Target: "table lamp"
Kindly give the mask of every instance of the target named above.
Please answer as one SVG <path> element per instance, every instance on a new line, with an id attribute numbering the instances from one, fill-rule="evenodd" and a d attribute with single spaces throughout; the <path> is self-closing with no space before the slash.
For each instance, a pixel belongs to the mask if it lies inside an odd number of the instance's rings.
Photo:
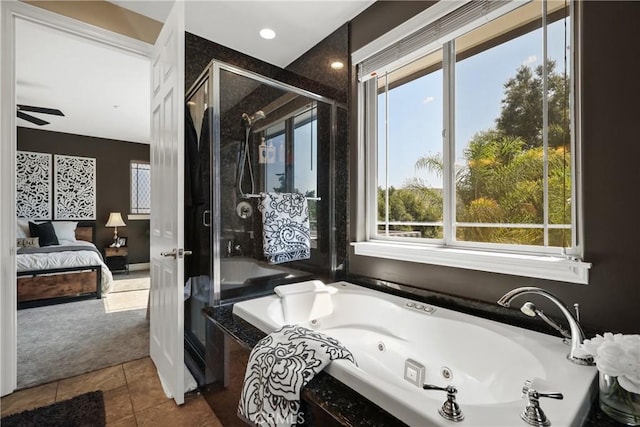
<path id="1" fill-rule="evenodd" d="M 114 245 L 116 245 L 118 240 L 117 229 L 118 226 L 122 227 L 126 226 L 122 218 L 121 213 L 117 212 L 111 212 L 109 216 L 108 220 L 106 224 L 106 227 L 115 227 L 114 232 Z"/>

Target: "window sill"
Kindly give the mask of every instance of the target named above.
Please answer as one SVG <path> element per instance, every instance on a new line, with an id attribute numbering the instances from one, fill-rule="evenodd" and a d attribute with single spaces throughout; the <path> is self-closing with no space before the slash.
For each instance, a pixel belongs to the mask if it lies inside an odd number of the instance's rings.
<path id="1" fill-rule="evenodd" d="M 127 218 L 129 219 L 127 220 L 150 220 L 150 214 L 128 214 Z"/>
<path id="2" fill-rule="evenodd" d="M 451 267 L 551 280 L 582 284 L 588 284 L 588 272 L 592 264 L 558 257 L 495 252 L 437 247 L 412 244 L 374 241 L 352 243 L 356 255 L 367 256 Z"/>

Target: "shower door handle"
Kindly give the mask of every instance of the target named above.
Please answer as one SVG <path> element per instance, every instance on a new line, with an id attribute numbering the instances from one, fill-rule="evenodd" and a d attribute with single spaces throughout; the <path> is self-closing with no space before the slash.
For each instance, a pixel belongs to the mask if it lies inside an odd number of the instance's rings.
<path id="1" fill-rule="evenodd" d="M 211 211 L 209 210 L 204 210 L 202 214 L 202 225 L 206 227 L 210 227 L 211 225 L 210 219 Z M 209 215 L 209 222 L 207 222 L 207 215 Z"/>

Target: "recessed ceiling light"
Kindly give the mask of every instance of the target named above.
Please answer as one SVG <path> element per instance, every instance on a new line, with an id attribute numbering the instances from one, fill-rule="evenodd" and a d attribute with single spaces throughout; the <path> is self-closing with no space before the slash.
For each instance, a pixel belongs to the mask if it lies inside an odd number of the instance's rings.
<path id="1" fill-rule="evenodd" d="M 340 61 L 335 61 L 331 63 L 331 68 L 337 70 L 341 69 L 344 67 L 344 63 Z"/>
<path id="2" fill-rule="evenodd" d="M 265 29 L 260 30 L 260 36 L 265 39 L 269 40 L 275 38 L 276 34 L 274 30 L 267 28 L 263 28 Z"/>

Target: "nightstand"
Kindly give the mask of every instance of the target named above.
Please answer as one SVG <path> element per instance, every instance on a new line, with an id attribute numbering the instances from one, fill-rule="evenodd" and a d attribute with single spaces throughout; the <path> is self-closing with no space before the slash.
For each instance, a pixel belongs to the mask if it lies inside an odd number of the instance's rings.
<path id="1" fill-rule="evenodd" d="M 105 247 L 104 250 L 105 263 L 112 272 L 117 271 L 124 271 L 129 272 L 128 255 L 128 249 L 125 245 L 124 247 Z"/>

